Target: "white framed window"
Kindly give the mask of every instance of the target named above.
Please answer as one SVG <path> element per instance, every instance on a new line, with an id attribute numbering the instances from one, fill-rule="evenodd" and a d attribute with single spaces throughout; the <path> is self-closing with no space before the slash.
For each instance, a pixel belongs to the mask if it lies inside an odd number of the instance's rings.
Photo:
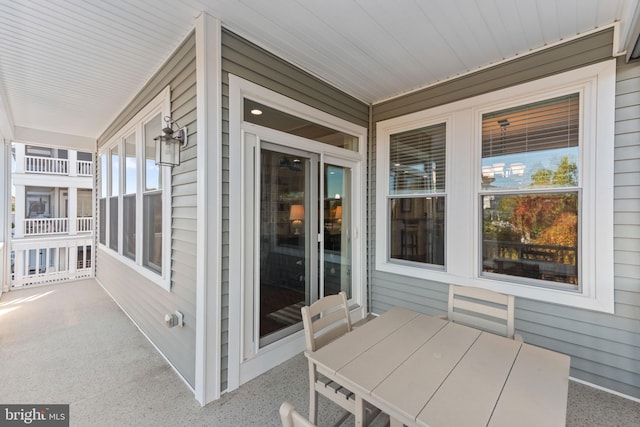
<path id="1" fill-rule="evenodd" d="M 100 226 L 99 242 L 105 252 L 116 257 L 165 289 L 170 290 L 170 168 L 159 167 L 155 163 L 155 138 L 162 133 L 163 117 L 170 115 L 170 89 L 167 87 L 120 130 L 100 150 L 99 154 L 101 171 L 100 176 L 100 198 L 99 202 Z"/>
<path id="2" fill-rule="evenodd" d="M 379 270 L 442 282 L 481 287 L 522 297 L 613 313 L 613 170 L 615 87 L 615 64 L 612 60 L 446 105 L 377 123 L 376 266 Z M 438 123 L 444 123 L 445 156 L 438 158 L 433 175 L 434 135 L 428 141 L 424 135 Z M 440 248 L 444 253 L 444 262 L 435 262 L 429 254 Z M 426 202 L 442 198 L 442 208 L 434 209 Z M 414 230 L 406 229 L 408 217 L 418 223 Z M 412 177 L 398 185 L 398 175 Z M 434 213 L 443 225 L 435 226 Z"/>

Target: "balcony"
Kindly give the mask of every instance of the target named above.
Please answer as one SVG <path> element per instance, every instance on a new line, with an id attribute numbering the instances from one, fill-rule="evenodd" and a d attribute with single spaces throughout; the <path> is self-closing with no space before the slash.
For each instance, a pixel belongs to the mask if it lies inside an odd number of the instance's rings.
<path id="1" fill-rule="evenodd" d="M 24 169 L 25 173 L 35 173 L 55 175 L 93 176 L 93 162 L 89 161 L 77 160 L 71 162 L 67 159 L 53 158 L 24 155 Z M 69 173 L 71 169 L 74 173 Z M 69 164 L 71 163 L 75 164 L 75 166 Z"/>
<path id="2" fill-rule="evenodd" d="M 25 156 L 25 172 L 30 173 L 37 173 L 61 175 L 69 175 L 69 160 L 67 159 L 50 158 L 34 156 Z M 79 176 L 92 176 L 93 172 L 93 162 L 76 160 L 75 174 Z"/>
<path id="3" fill-rule="evenodd" d="M 54 149 L 52 148 L 31 146 L 23 144 L 14 143 L 13 148 L 15 155 L 15 174 L 36 174 L 62 176 L 83 177 L 93 177 L 94 167 L 91 153 L 80 152 L 73 150 Z"/>
<path id="4" fill-rule="evenodd" d="M 92 246 L 93 240 L 91 236 L 69 236 L 67 237 L 51 237 L 36 239 L 16 239 L 11 242 L 11 288 L 18 288 L 30 285 L 37 285 L 48 284 L 93 277 L 92 260 Z"/>
<path id="5" fill-rule="evenodd" d="M 53 235 L 70 234 L 68 218 L 26 218 L 24 221 L 24 236 L 40 236 Z M 78 233 L 91 233 L 93 230 L 93 217 L 80 217 L 75 219 L 76 225 L 75 230 L 70 230 Z"/>

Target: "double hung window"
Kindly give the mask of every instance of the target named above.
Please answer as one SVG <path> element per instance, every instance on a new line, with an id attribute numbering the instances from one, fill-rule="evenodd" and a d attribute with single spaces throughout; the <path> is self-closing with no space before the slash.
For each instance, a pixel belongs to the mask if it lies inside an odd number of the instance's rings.
<path id="1" fill-rule="evenodd" d="M 388 203 L 390 221 L 389 228 L 389 255 L 391 259 L 423 263 L 435 267 L 444 267 L 445 192 L 446 121 L 390 135 L 389 152 L 390 161 Z"/>
<path id="2" fill-rule="evenodd" d="M 591 66 L 377 123 L 376 230 L 376 266 L 378 270 L 442 282 L 481 287 L 528 298 L 605 311 L 613 311 L 613 141 L 615 98 L 615 61 L 606 61 Z"/>
<path id="3" fill-rule="evenodd" d="M 512 276 L 536 279 L 569 289 L 577 289 L 579 285 L 578 269 L 580 181 L 580 93 L 571 94 L 482 114 L 482 153 L 481 157 L 482 177 L 480 197 L 482 216 L 482 274 L 493 273 L 503 276 Z"/>
<path id="4" fill-rule="evenodd" d="M 170 198 L 168 183 L 170 179 L 170 170 L 155 165 L 155 138 L 162 133 L 162 117 L 169 115 L 169 89 L 167 88 L 150 103 L 128 123 L 101 149 L 100 156 L 101 198 L 99 204 L 100 223 L 99 242 L 107 248 L 106 252 L 116 256 L 151 280 L 169 289 L 169 276 Z"/>

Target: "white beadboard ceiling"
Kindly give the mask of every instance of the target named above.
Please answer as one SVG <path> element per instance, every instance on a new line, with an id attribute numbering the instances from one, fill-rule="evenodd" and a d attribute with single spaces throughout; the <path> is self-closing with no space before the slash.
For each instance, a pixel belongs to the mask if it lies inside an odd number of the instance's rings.
<path id="1" fill-rule="evenodd" d="M 224 26 L 367 103 L 373 103 L 598 29 L 620 21 L 621 43 L 637 35 L 633 20 L 638 14 L 638 0 L 262 0 L 0 0 L 0 111 L 11 126 L 96 138 L 142 87 L 192 29 L 196 18 L 203 11 L 220 19 Z"/>

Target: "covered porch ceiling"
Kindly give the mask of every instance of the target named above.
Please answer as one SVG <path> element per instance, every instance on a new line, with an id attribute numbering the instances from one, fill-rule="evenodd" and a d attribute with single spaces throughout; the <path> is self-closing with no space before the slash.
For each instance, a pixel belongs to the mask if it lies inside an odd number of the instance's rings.
<path id="1" fill-rule="evenodd" d="M 195 18 L 203 11 L 220 19 L 225 27 L 367 103 L 375 103 L 560 42 L 618 23 L 619 54 L 634 46 L 638 37 L 639 0 L 484 0 L 324 0 L 0 0 L 0 135 L 11 140 L 17 130 L 55 133 L 95 139 L 137 93 L 193 28 Z"/>

